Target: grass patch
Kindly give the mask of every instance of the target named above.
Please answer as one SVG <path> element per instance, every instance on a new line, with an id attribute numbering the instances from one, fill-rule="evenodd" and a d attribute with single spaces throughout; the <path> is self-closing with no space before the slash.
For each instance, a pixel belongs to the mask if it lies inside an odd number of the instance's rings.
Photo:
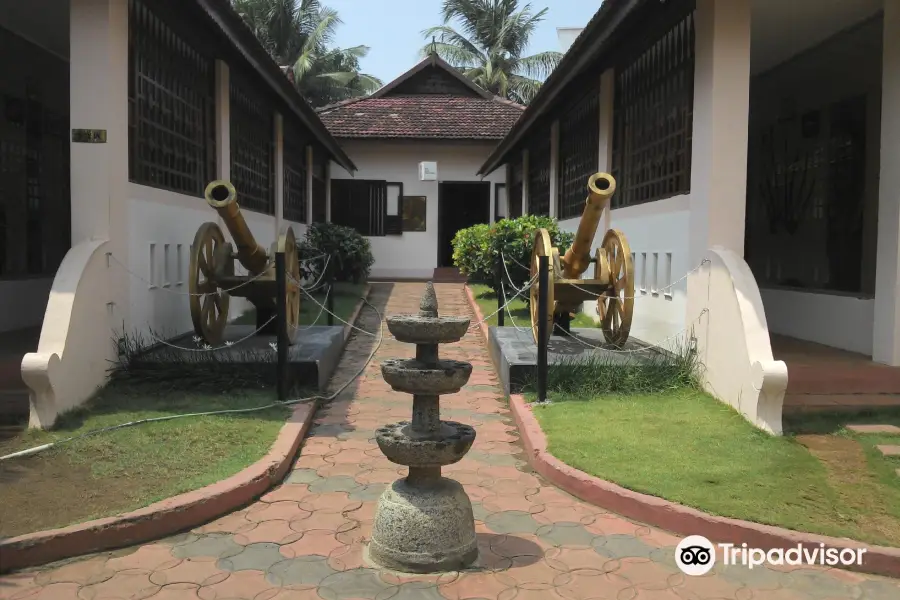
<path id="1" fill-rule="evenodd" d="M 861 436 L 848 433 L 841 424 L 855 422 L 900 422 L 900 415 L 893 420 L 849 419 L 846 414 L 810 416 L 788 424 L 790 431 L 783 437 L 772 437 L 756 429 L 734 410 L 693 387 L 672 387 L 657 393 L 583 393 L 586 389 L 602 387 L 593 382 L 585 386 L 570 385 L 571 391 L 554 391 L 551 405 L 535 406 L 534 412 L 548 439 L 548 451 L 568 465 L 635 491 L 647 493 L 718 515 L 839 537 L 848 537 L 870 543 L 900 546 L 900 478 L 892 470 L 900 465 L 878 456 L 873 446 L 892 436 Z"/>
<path id="2" fill-rule="evenodd" d="M 341 282 L 334 285 L 334 314 L 345 321 L 349 321 L 355 307 L 362 297 L 367 284 L 356 284 Z M 299 325 L 304 326 L 316 325 L 321 326 L 328 325 L 328 316 L 325 311 L 305 294 L 301 294 L 301 304 L 299 320 Z M 233 323 L 244 325 L 256 325 L 255 309 L 250 309 L 237 318 Z M 322 305 L 326 305 L 326 289 L 321 289 L 311 294 Z M 334 326 L 344 326 L 339 320 L 335 319 Z"/>
<path id="3" fill-rule="evenodd" d="M 144 424 L 81 438 L 32 456 L 0 462 L 0 538 L 83 522 L 140 508 L 166 498 L 211 484 L 237 473 L 267 454 L 291 409 L 281 406 L 253 412 L 194 417 Z M 52 431 L 28 430 L 13 438 L 0 441 L 0 456 L 99 429 L 142 419 L 180 414 L 260 407 L 275 402 L 275 393 L 259 375 L 193 357 L 210 355 L 199 353 L 180 362 L 164 363 L 142 360 L 140 340 L 126 339 L 121 342 L 122 362 L 114 367 L 109 384 L 84 405 L 61 416 Z"/>
<path id="4" fill-rule="evenodd" d="M 504 313 L 504 326 L 513 327 L 513 322 L 520 327 L 531 328 L 531 319 L 528 306 L 522 295 L 512 301 L 508 306 L 510 313 Z M 470 283 L 469 286 L 478 305 L 484 316 L 490 315 L 498 309 L 498 298 L 496 292 L 485 284 Z M 571 327 L 578 328 L 596 328 L 600 326 L 590 316 L 578 312 L 571 323 Z M 498 315 L 493 315 L 485 321 L 490 325 L 495 327 L 498 323 Z"/>

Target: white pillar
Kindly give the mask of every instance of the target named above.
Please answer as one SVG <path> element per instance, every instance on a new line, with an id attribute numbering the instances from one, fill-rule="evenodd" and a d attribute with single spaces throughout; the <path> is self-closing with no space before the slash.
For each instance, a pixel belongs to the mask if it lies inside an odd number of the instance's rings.
<path id="1" fill-rule="evenodd" d="M 872 353 L 874 361 L 893 366 L 900 366 L 900 170 L 896 165 L 900 140 L 900 0 L 884 0 L 883 69 L 882 81 L 881 150 L 878 216 L 873 348 Z"/>
<path id="2" fill-rule="evenodd" d="M 72 246 L 94 239 L 110 239 L 109 249 L 118 264 L 110 265 L 109 294 L 104 300 L 110 308 L 110 327 L 120 329 L 124 323 L 129 327 L 129 276 L 122 267 L 129 264 L 128 250 L 129 210 L 128 189 L 129 167 L 128 120 L 128 3 L 115 0 L 70 0 L 70 121 L 72 129 L 102 130 L 106 132 L 106 143 L 72 142 L 70 165 Z"/>
<path id="3" fill-rule="evenodd" d="M 695 19 L 696 34 L 690 217 L 690 265 L 696 265 L 708 248 L 714 245 L 723 246 L 743 256 L 746 198 L 750 63 L 751 0 L 730 0 L 724 3 L 713 0 L 697 0 Z"/>
<path id="4" fill-rule="evenodd" d="M 497 199 L 496 192 L 496 185 L 492 182 L 490 182 L 489 201 L 489 224 L 494 224 L 496 221 L 496 216 L 495 212 Z"/>
<path id="5" fill-rule="evenodd" d="M 522 153 L 523 168 L 522 175 L 522 215 L 529 214 L 529 208 L 530 208 L 528 199 L 529 193 L 529 153 L 528 149 L 524 149 Z"/>
<path id="6" fill-rule="evenodd" d="M 608 69 L 600 75 L 599 122 L 598 172 L 611 173 L 612 167 L 612 153 L 614 129 L 613 110 L 614 105 L 615 73 L 613 69 Z M 611 205 L 604 212 L 603 221 L 604 225 L 601 234 L 602 237 L 611 226 Z"/>
<path id="7" fill-rule="evenodd" d="M 275 239 L 277 240 L 281 233 L 284 216 L 284 148 L 283 125 L 283 118 L 281 114 L 276 112 L 274 120 L 274 132 L 275 170 L 274 174 L 275 202 Z"/>
<path id="8" fill-rule="evenodd" d="M 313 147 L 310 145 L 306 147 L 307 180 L 306 184 L 307 194 L 306 193 L 307 205 L 306 215 L 307 225 L 312 224 L 313 220 Z"/>
<path id="9" fill-rule="evenodd" d="M 330 160 L 325 163 L 325 191 L 326 213 L 326 222 L 331 222 L 331 162 Z"/>
<path id="10" fill-rule="evenodd" d="M 549 205 L 549 216 L 552 218 L 558 216 L 558 199 L 559 193 L 558 189 L 559 135 L 559 120 L 554 120 L 551 125 L 550 132 L 550 177 L 549 194 L 550 198 Z"/>
<path id="11" fill-rule="evenodd" d="M 230 168 L 231 164 L 230 147 L 230 74 L 228 64 L 220 60 L 215 61 L 215 122 L 216 144 L 216 178 L 230 181 Z"/>

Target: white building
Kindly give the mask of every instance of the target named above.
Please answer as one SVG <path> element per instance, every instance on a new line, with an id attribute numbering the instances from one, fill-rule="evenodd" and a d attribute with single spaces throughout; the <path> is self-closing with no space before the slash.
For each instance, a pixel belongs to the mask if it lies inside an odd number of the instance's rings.
<path id="1" fill-rule="evenodd" d="M 192 329 L 187 292 L 191 243 L 200 224 L 218 219 L 202 197 L 208 181 L 219 178 L 234 181 L 246 219 L 258 242 L 267 248 L 288 224 L 301 236 L 308 222 L 325 212 L 325 164 L 332 162 L 351 172 L 355 166 L 226 1 L 209 0 L 0 0 L 0 313 L 0 389 L 7 408 L 22 397 L 22 378 L 31 390 L 31 424 L 49 426 L 58 413 L 85 400 L 102 383 L 115 351 L 115 331 L 185 333 Z M 234 313 L 247 306 L 231 304 Z"/>
<path id="2" fill-rule="evenodd" d="M 478 172 L 489 176 L 505 164 L 510 172 L 509 199 L 525 211 L 557 216 L 567 229 L 577 226 L 588 176 L 597 170 L 612 172 L 619 185 L 607 223 L 627 234 L 633 255 L 637 282 L 633 336 L 656 344 L 692 326 L 719 333 L 737 323 L 716 318 L 706 301 L 708 276 L 682 277 L 698 268 L 714 245 L 731 251 L 734 265 L 749 264 L 747 294 L 761 298 L 759 308 L 737 283 L 734 303 L 754 323 L 732 337 L 756 337 L 763 372 L 781 372 L 771 355 L 787 360 L 790 378 L 787 402 L 842 403 L 838 396 L 855 393 L 857 405 L 900 399 L 900 372 L 880 365 L 900 366 L 900 115 L 900 0 L 799 0 L 785 3 L 772 0 L 606 0 L 516 125 Z M 749 381 L 752 360 L 724 379 Z"/>
<path id="3" fill-rule="evenodd" d="M 375 259 L 371 277 L 397 279 L 442 277 L 437 269 L 453 267 L 451 241 L 457 230 L 507 216 L 504 212 L 497 213 L 497 205 L 505 207 L 505 176 L 501 171 L 482 179 L 475 172 L 520 116 L 524 107 L 496 97 L 475 85 L 434 54 L 370 96 L 351 100 L 318 110 L 320 117 L 358 167 L 355 176 L 339 166 L 331 169 L 330 221 L 354 227 L 370 237 Z"/>

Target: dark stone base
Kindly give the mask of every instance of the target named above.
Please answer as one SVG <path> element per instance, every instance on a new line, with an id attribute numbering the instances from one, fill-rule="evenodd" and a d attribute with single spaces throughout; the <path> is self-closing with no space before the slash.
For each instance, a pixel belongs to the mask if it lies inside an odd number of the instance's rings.
<path id="1" fill-rule="evenodd" d="M 200 363 L 205 360 L 218 363 L 226 363 L 237 368 L 251 368 L 266 376 L 271 374 L 271 383 L 275 385 L 277 352 L 269 345 L 277 341 L 276 335 L 259 334 L 239 343 L 237 342 L 257 329 L 251 325 L 231 325 L 226 328 L 225 340 L 234 342 L 233 346 L 220 348 L 211 352 L 200 353 L 176 349 L 161 345 L 147 353 L 143 358 L 147 360 L 188 362 L 193 361 Z M 324 390 L 339 361 L 343 347 L 343 327 L 314 326 L 296 332 L 295 343 L 288 349 L 288 385 L 310 389 Z M 185 348 L 196 348 L 192 333 L 172 340 L 171 344 Z"/>
<path id="2" fill-rule="evenodd" d="M 530 328 L 521 330 L 514 327 L 501 327 L 491 326 L 489 330 L 489 349 L 492 359 L 498 370 L 498 375 L 506 393 L 521 393 L 525 384 L 536 379 L 537 373 L 537 348 Z M 601 356 L 611 364 L 634 365 L 653 352 L 648 349 L 647 354 L 640 352 L 632 352 L 625 354 L 590 347 L 604 346 L 605 342 L 602 330 L 596 329 L 572 328 L 571 335 L 585 342 L 583 343 L 566 335 L 553 335 L 548 345 L 548 365 L 589 359 L 593 356 Z M 643 345 L 631 340 L 626 345 L 626 350 L 641 349 Z"/>

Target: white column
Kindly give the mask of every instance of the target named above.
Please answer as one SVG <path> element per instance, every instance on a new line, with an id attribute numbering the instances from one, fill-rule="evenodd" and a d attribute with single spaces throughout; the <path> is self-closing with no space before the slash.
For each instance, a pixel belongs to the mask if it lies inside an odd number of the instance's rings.
<path id="1" fill-rule="evenodd" d="M 492 224 L 496 222 L 496 216 L 495 212 L 497 199 L 496 194 L 496 185 L 492 182 L 490 182 L 489 203 L 489 224 Z"/>
<path id="2" fill-rule="evenodd" d="M 215 61 L 215 103 L 216 163 L 216 178 L 230 181 L 230 168 L 231 164 L 230 147 L 230 77 L 228 64 L 220 60 Z"/>
<path id="3" fill-rule="evenodd" d="M 275 199 L 275 239 L 277 240 L 281 233 L 284 216 L 284 148 L 283 125 L 283 116 L 276 112 L 274 122 L 274 129 L 275 171 L 274 175 Z"/>
<path id="4" fill-rule="evenodd" d="M 306 149 L 307 177 L 307 192 L 306 197 L 307 201 L 306 220 L 308 225 L 313 223 L 313 148 L 310 144 Z"/>
<path id="5" fill-rule="evenodd" d="M 900 0 L 884 0 L 884 15 L 881 136 L 881 152 L 878 215 L 873 347 L 872 352 L 874 361 L 893 366 L 900 366 L 900 171 L 897 167 L 898 148 L 900 148 Z"/>
<path id="6" fill-rule="evenodd" d="M 330 160 L 325 163 L 325 190 L 326 212 L 326 222 L 331 222 L 331 162 Z"/>
<path id="7" fill-rule="evenodd" d="M 549 217 L 555 217 L 558 215 L 558 199 L 559 193 L 558 189 L 559 147 L 559 120 L 554 120 L 550 129 L 550 177 L 549 194 L 550 198 L 549 207 Z"/>
<path id="8" fill-rule="evenodd" d="M 730 0 L 724 3 L 713 0 L 697 0 L 695 19 L 696 34 L 690 220 L 690 265 L 697 264 L 706 250 L 713 245 L 723 246 L 743 256 L 746 196 L 750 63 L 751 0 Z"/>
<path id="9" fill-rule="evenodd" d="M 608 69 L 600 75 L 599 122 L 598 172 L 611 173 L 612 167 L 612 153 L 614 129 L 613 112 L 615 84 L 615 73 L 613 69 Z M 611 226 L 611 206 L 604 211 L 602 237 Z"/>
<path id="10" fill-rule="evenodd" d="M 106 143 L 72 142 L 70 163 L 72 247 L 89 240 L 110 239 L 110 249 L 118 264 L 110 266 L 110 290 L 104 301 L 110 303 L 110 326 L 118 328 L 129 325 L 129 278 L 122 265 L 128 265 L 129 200 L 128 195 L 129 161 L 128 128 L 128 3 L 115 0 L 70 0 L 70 121 L 72 129 L 102 130 L 106 132 Z"/>
<path id="11" fill-rule="evenodd" d="M 522 175 L 522 214 L 529 214 L 529 203 L 528 199 L 529 193 L 529 153 L 528 149 L 524 149 L 522 153 L 523 168 Z"/>

